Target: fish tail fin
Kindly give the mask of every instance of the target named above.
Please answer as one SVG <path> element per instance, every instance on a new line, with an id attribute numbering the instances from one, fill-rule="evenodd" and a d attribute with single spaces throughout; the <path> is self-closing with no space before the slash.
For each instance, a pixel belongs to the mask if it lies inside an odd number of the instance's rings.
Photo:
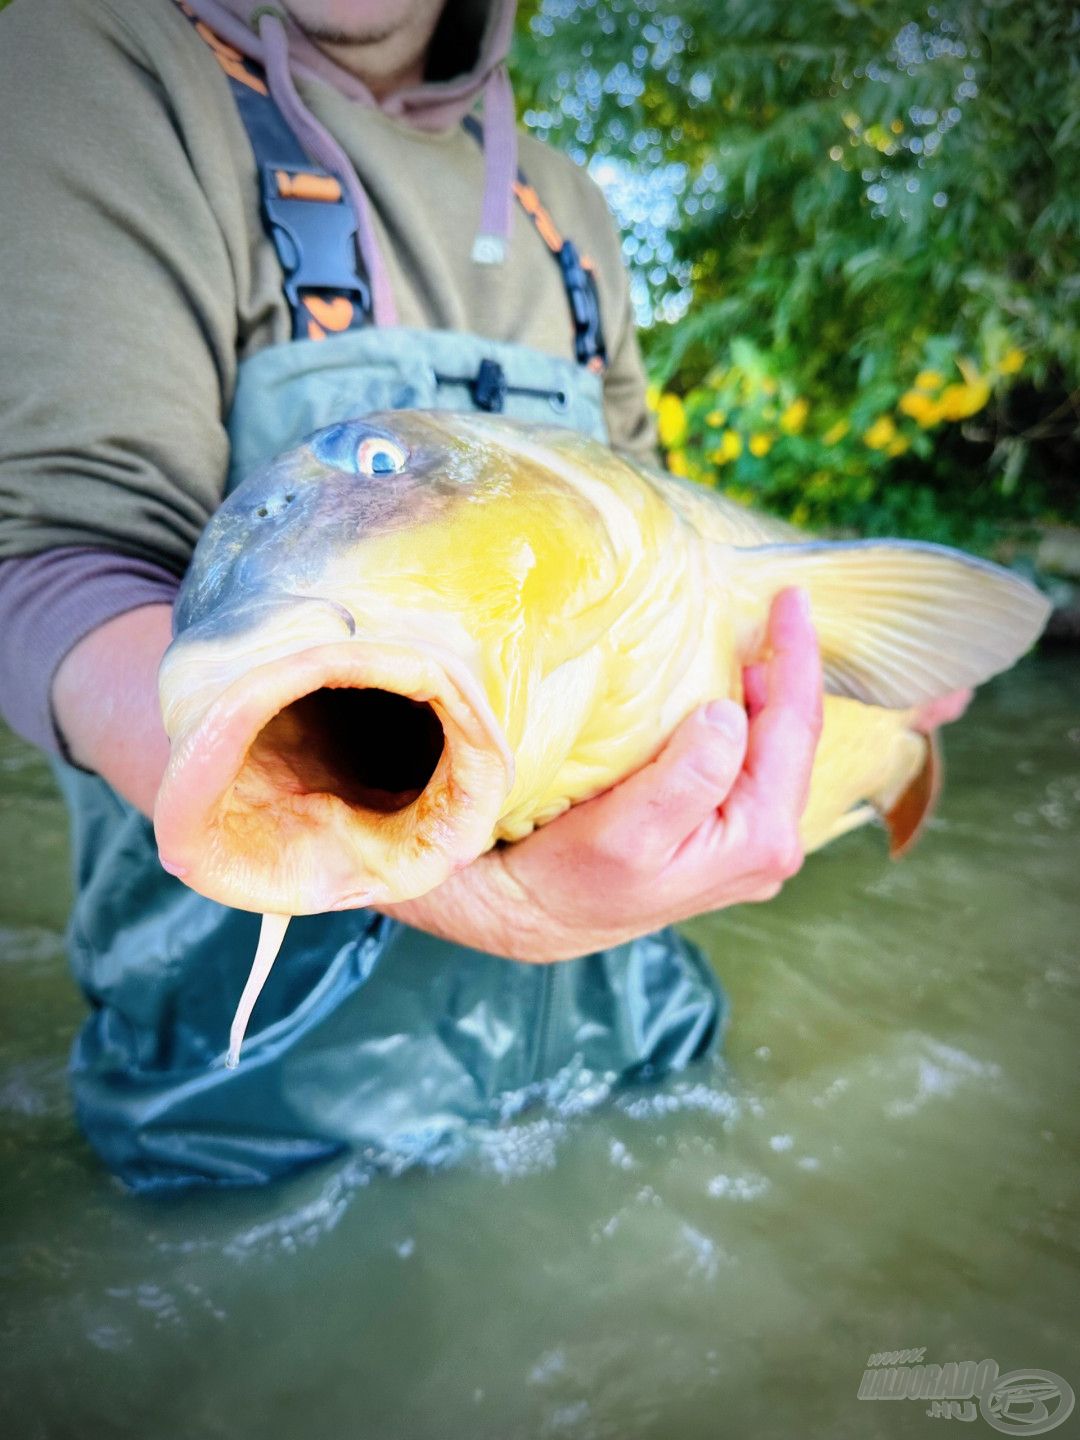
<path id="1" fill-rule="evenodd" d="M 944 773 L 941 746 L 937 736 L 909 732 L 913 748 L 921 752 L 921 762 L 899 790 L 885 796 L 874 797 L 874 802 L 888 831 L 890 859 L 899 859 L 914 846 L 935 809 L 941 791 Z"/>
<path id="2" fill-rule="evenodd" d="M 731 550 L 735 582 L 758 615 L 780 589 L 794 585 L 806 587 L 821 646 L 827 692 L 892 709 L 907 709 L 961 688 L 979 684 L 1013 665 L 1037 639 L 1050 613 L 1050 603 L 1034 585 L 1002 567 L 941 546 L 917 542 L 870 540 L 742 547 Z"/>

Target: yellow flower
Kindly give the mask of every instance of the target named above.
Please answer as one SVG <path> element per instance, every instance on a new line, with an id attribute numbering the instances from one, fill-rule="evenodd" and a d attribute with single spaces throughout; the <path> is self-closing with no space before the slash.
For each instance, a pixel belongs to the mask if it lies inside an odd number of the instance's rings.
<path id="1" fill-rule="evenodd" d="M 919 371 L 914 380 L 914 388 L 926 391 L 935 391 L 941 388 L 944 383 L 944 377 L 940 372 L 930 369 Z"/>
<path id="2" fill-rule="evenodd" d="M 686 416 L 682 400 L 674 394 L 664 394 L 660 397 L 657 409 L 658 432 L 661 445 L 666 449 L 673 449 L 679 446 L 685 438 L 686 426 Z"/>
<path id="3" fill-rule="evenodd" d="M 648 384 L 645 396 L 647 407 L 655 413 L 658 407 L 661 394 L 660 387 L 654 384 Z"/>
<path id="4" fill-rule="evenodd" d="M 913 419 L 923 428 L 928 428 L 938 423 L 943 417 L 939 403 L 921 390 L 908 390 L 900 399 L 897 406 L 901 413 Z"/>
<path id="5" fill-rule="evenodd" d="M 716 465 L 721 466 L 735 459 L 741 454 L 742 442 L 740 435 L 736 432 L 730 429 L 723 432 L 720 438 L 720 443 L 708 456 L 709 460 Z"/>
<path id="6" fill-rule="evenodd" d="M 850 423 L 845 420 L 839 420 L 830 427 L 821 437 L 821 443 L 825 445 L 834 445 L 844 438 L 850 430 Z"/>
<path id="7" fill-rule="evenodd" d="M 756 433 L 750 436 L 749 449 L 752 455 L 759 458 L 763 457 L 769 453 L 773 443 L 772 437 L 764 433 Z"/>
<path id="8" fill-rule="evenodd" d="M 998 366 L 999 373 L 1003 375 L 1010 375 L 1018 373 L 1021 369 L 1026 359 L 1026 353 L 1018 347 L 1012 346 L 1003 356 Z"/>
<path id="9" fill-rule="evenodd" d="M 791 435 L 801 433 L 809 412 L 809 403 L 804 397 L 798 397 L 787 406 L 780 417 L 780 426 L 784 433 Z"/>
<path id="10" fill-rule="evenodd" d="M 984 381 L 978 380 L 974 383 L 952 384 L 946 387 L 940 397 L 938 403 L 942 417 L 949 420 L 960 420 L 975 414 L 987 404 L 990 394 L 990 386 Z"/>
<path id="11" fill-rule="evenodd" d="M 724 425 L 727 419 L 727 415 L 725 411 L 719 409 L 715 409 L 708 413 L 706 417 L 706 423 L 711 427 L 718 428 Z"/>
<path id="12" fill-rule="evenodd" d="M 910 446 L 910 441 L 905 435 L 899 435 L 887 446 L 887 454 L 890 456 L 898 456 L 906 452 Z"/>
<path id="13" fill-rule="evenodd" d="M 890 128 L 893 133 L 898 135 L 903 133 L 904 127 L 902 122 L 898 119 L 894 119 L 891 123 Z"/>
<path id="14" fill-rule="evenodd" d="M 688 478 L 688 467 L 685 452 L 678 450 L 668 452 L 667 459 L 667 468 L 670 473 L 682 478 Z"/>
<path id="15" fill-rule="evenodd" d="M 891 418 L 883 415 L 877 418 L 868 429 L 864 432 L 863 439 L 866 445 L 877 450 L 885 449 L 892 442 L 896 435 L 896 427 Z"/>

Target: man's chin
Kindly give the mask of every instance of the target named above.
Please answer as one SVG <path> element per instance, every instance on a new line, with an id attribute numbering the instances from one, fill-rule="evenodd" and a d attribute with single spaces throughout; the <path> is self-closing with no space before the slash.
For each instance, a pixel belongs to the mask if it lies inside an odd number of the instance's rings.
<path id="1" fill-rule="evenodd" d="M 340 5 L 328 5 L 317 0 L 294 0 L 286 8 L 292 20 L 307 38 L 320 47 L 374 47 L 384 44 L 409 24 L 414 6 L 410 3 L 401 4 L 399 0 L 378 0 L 364 7 L 370 11 L 383 12 L 362 19 L 348 12 L 356 7 Z"/>

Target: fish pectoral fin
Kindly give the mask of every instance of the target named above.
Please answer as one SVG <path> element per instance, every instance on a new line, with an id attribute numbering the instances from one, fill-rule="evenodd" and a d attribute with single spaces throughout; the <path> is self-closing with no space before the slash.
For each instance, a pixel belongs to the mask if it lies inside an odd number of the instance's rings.
<path id="1" fill-rule="evenodd" d="M 1015 663 L 1036 640 L 1050 613 L 1050 603 L 1033 585 L 1007 569 L 945 547 L 917 542 L 867 541 L 785 544 L 733 549 L 730 553 L 736 584 L 753 611 L 760 612 L 780 589 L 796 585 L 806 587 L 821 647 L 827 691 L 889 709 L 905 709 L 986 680 Z"/>
<path id="2" fill-rule="evenodd" d="M 913 735 L 911 740 L 920 742 L 923 748 L 923 763 L 897 796 L 878 806 L 889 835 L 889 851 L 891 859 L 899 859 L 915 845 L 934 810 L 942 788 L 944 770 L 940 741 L 936 735 Z"/>

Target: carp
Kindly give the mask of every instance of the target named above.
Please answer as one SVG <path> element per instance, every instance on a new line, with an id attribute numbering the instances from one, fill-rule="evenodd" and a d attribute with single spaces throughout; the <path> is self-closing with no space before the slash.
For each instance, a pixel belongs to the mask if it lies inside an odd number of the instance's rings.
<path id="1" fill-rule="evenodd" d="M 693 484 L 634 465 L 572 431 L 471 415 L 397 411 L 329 426 L 251 475 L 224 501 L 201 535 L 174 609 L 174 639 L 161 664 L 159 697 L 172 750 L 154 814 L 162 864 L 207 898 L 264 914 L 258 953 L 232 1031 L 228 1063 L 235 1064 L 247 1019 L 292 915 L 398 902 L 426 893 L 498 842 L 513 842 L 645 764 L 685 716 L 709 698 L 742 699 L 742 668 L 759 657 L 770 601 L 786 586 L 806 587 L 821 647 L 826 689 L 824 724 L 800 835 L 807 852 L 877 815 L 886 820 L 895 854 L 912 842 L 937 792 L 933 744 L 911 727 L 913 708 L 958 688 L 979 684 L 1013 664 L 1037 639 L 1050 609 L 1041 592 L 1008 570 L 938 545 L 889 540 L 822 542 Z"/>

